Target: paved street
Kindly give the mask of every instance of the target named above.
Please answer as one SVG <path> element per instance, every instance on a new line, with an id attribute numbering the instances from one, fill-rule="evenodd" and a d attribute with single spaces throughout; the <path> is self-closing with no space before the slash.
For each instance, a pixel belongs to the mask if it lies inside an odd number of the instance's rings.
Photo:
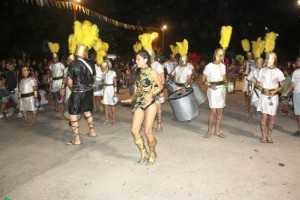
<path id="1" fill-rule="evenodd" d="M 95 126 L 99 137 L 93 138 L 86 136 L 89 129 L 85 120 L 80 119 L 80 132 L 83 145 L 75 146 L 64 144 L 72 138 L 72 132 L 61 113 L 54 113 L 49 106 L 43 111 L 39 112 L 37 124 L 32 126 L 24 126 L 21 118 L 13 117 L 7 120 L 0 120 L 1 131 L 0 148 L 0 199 L 8 197 L 14 200 L 80 200 L 125 199 L 166 200 L 170 199 L 189 200 L 300 200 L 300 137 L 290 136 L 296 129 L 296 122 L 293 115 L 285 116 L 278 116 L 273 132 L 274 144 L 261 144 L 259 140 L 260 136 L 259 117 L 255 115 L 252 124 L 246 124 L 247 114 L 244 110 L 242 91 L 232 95 L 227 95 L 227 105 L 224 111 L 224 118 L 222 122 L 222 132 L 228 137 L 224 139 L 214 136 L 209 139 L 203 137 L 207 129 L 207 121 L 209 110 L 207 101 L 199 107 L 200 115 L 190 122 L 177 122 L 173 120 L 173 114 L 169 101 L 163 105 L 163 132 L 154 133 L 158 141 L 157 150 L 158 158 L 153 166 L 138 165 L 134 164 L 139 158 L 139 152 L 133 141 L 130 131 L 131 119 L 131 108 L 117 104 L 117 125 L 110 125 L 102 126 L 103 116 L 95 115 Z M 122 90 L 121 99 L 128 97 L 127 90 Z"/>

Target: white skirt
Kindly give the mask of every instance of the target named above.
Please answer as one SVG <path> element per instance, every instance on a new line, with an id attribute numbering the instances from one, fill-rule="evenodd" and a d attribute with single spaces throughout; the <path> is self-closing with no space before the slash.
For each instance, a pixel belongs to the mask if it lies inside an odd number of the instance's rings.
<path id="1" fill-rule="evenodd" d="M 115 104 L 113 100 L 114 94 L 114 86 L 104 86 L 103 93 L 103 104 L 106 105 L 115 105 L 116 103 Z"/>
<path id="2" fill-rule="evenodd" d="M 21 98 L 20 101 L 20 111 L 36 111 L 37 109 L 35 105 L 35 103 L 34 96 L 30 96 L 30 97 Z"/>
<path id="3" fill-rule="evenodd" d="M 258 107 L 259 101 L 261 95 L 261 91 L 254 88 L 254 90 L 252 92 L 251 101 L 251 105 L 257 107 Z"/>
<path id="4" fill-rule="evenodd" d="M 274 95 L 273 97 L 270 97 L 266 95 L 261 95 L 257 109 L 257 111 L 260 111 L 265 114 L 272 115 L 276 115 L 279 102 L 279 98 L 278 95 Z"/>
<path id="5" fill-rule="evenodd" d="M 207 93 L 207 95 L 209 103 L 209 107 L 212 108 L 224 108 L 225 106 L 226 94 L 226 90 L 223 86 L 223 88 L 217 88 L 217 90 L 213 90 L 210 88 L 208 88 Z"/>
<path id="6" fill-rule="evenodd" d="M 293 99 L 294 109 L 295 115 L 298 115 L 296 116 L 300 115 L 300 94 L 298 93 L 293 93 Z"/>

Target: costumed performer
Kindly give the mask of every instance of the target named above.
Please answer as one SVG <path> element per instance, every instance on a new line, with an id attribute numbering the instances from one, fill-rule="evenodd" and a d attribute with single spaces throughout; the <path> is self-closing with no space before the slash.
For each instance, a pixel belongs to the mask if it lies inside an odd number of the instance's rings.
<path id="1" fill-rule="evenodd" d="M 223 26 L 221 30 L 221 37 L 220 44 L 222 47 L 215 50 L 213 57 L 213 61 L 207 65 L 205 67 L 202 78 L 204 84 L 208 87 L 207 92 L 208 102 L 209 100 L 210 113 L 208 121 L 208 130 L 204 137 L 206 138 L 210 138 L 212 133 L 212 129 L 216 112 L 217 114 L 215 125 L 215 129 L 214 134 L 222 138 L 225 138 L 225 135 L 220 131 L 220 127 L 223 115 L 223 109 L 225 106 L 226 95 L 226 91 L 225 87 L 227 83 L 226 76 L 226 67 L 224 63 L 223 65 L 225 54 L 225 50 L 229 44 L 232 32 L 232 26 Z"/>
<path id="2" fill-rule="evenodd" d="M 148 165 L 153 165 L 157 156 L 155 148 L 157 141 L 153 134 L 152 129 L 154 122 L 157 110 L 155 103 L 155 96 L 159 94 L 163 88 L 163 86 L 156 72 L 151 67 L 151 59 L 149 53 L 145 50 L 140 50 L 136 56 L 136 61 L 138 69 L 136 71 L 136 82 L 134 95 L 129 99 L 123 101 L 121 102 L 128 103 L 134 102 L 133 113 L 133 117 L 131 129 L 131 132 L 134 138 L 135 143 L 137 146 L 141 154 L 141 158 L 138 162 L 138 164 L 143 164 L 146 160 Z M 150 155 L 145 146 L 144 140 L 140 133 L 143 123 L 145 135 L 147 139 L 147 143 L 149 147 Z"/>

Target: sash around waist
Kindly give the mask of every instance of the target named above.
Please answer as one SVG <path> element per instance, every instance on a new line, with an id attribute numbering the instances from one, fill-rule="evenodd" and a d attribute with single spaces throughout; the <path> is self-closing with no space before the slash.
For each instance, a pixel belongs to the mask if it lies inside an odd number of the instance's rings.
<path id="1" fill-rule="evenodd" d="M 217 82 L 209 82 L 210 84 L 214 86 L 223 85 L 224 83 L 224 81 L 219 81 Z"/>
<path id="2" fill-rule="evenodd" d="M 58 76 L 60 77 L 52 77 L 52 80 L 57 80 L 64 79 L 64 77 L 62 76 Z"/>
<path id="3" fill-rule="evenodd" d="M 24 98 L 34 96 L 34 92 L 30 92 L 32 93 L 27 93 L 21 94 L 21 98 Z"/>
<path id="4" fill-rule="evenodd" d="M 104 86 L 113 86 L 115 84 L 104 84 Z"/>
<path id="5" fill-rule="evenodd" d="M 93 85 L 75 85 L 77 86 L 73 86 L 71 90 L 73 91 L 71 92 L 85 92 L 93 89 Z"/>

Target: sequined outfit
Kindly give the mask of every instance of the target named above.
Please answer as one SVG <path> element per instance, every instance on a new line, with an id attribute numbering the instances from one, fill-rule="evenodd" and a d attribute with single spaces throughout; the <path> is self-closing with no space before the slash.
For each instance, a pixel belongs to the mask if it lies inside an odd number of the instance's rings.
<path id="1" fill-rule="evenodd" d="M 136 101 L 134 105 L 133 112 L 139 108 L 140 108 L 145 111 L 148 107 L 154 103 L 154 98 L 152 101 L 146 100 L 145 96 L 150 93 L 154 91 L 158 87 L 154 82 L 151 77 L 151 72 L 152 74 L 153 69 L 149 67 L 145 67 L 147 68 L 141 68 L 140 75 L 140 79 L 137 79 L 136 82 L 136 91 L 135 95 L 136 97 Z"/>

